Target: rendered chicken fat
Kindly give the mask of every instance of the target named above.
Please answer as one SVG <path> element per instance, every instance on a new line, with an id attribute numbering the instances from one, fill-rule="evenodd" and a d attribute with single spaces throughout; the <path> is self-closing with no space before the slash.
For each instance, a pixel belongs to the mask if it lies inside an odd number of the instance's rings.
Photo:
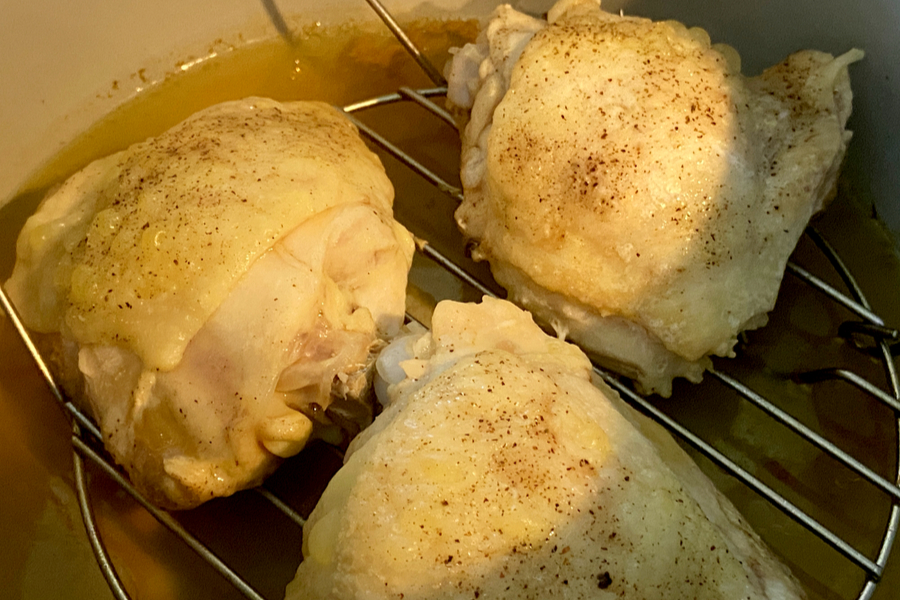
<path id="1" fill-rule="evenodd" d="M 732 507 L 665 431 L 626 407 L 606 385 L 591 382 L 591 363 L 578 348 L 543 333 L 526 313 L 505 301 L 486 298 L 480 305 L 442 302 L 435 309 L 432 333 L 420 331 L 395 340 L 379 358 L 379 372 L 388 377 L 384 412 L 352 442 L 344 464 L 327 488 L 303 529 L 303 561 L 286 594 L 287 600 L 491 598 L 594 598 L 803 599 L 799 586 Z"/>
<path id="2" fill-rule="evenodd" d="M 369 386 L 374 353 L 402 324 L 407 274 L 414 249 L 410 234 L 392 219 L 393 189 L 377 157 L 365 147 L 354 126 L 336 110 L 326 104 L 253 98 L 211 106 L 157 137 L 93 163 L 66 181 L 27 222 L 18 241 L 16 267 L 6 287 L 28 327 L 51 336 L 52 352 L 70 394 L 85 399 L 102 430 L 108 450 L 145 495 L 161 506 L 183 508 L 257 484 L 285 457 L 297 453 L 312 436 L 338 436 L 341 429 L 353 434 L 372 419 Z"/>
<path id="3" fill-rule="evenodd" d="M 606 14 L 595 0 L 564 0 L 549 10 L 548 23 L 500 6 L 475 43 L 458 50 L 448 67 L 449 101 L 465 122 L 461 173 L 466 199 L 455 214 L 462 232 L 474 242 L 474 258 L 488 260 L 496 279 L 514 299 L 608 365 L 635 379 L 642 390 L 669 395 L 674 376 L 699 381 L 711 355 L 730 356 L 738 332 L 763 325 L 773 307 L 788 258 L 810 217 L 831 197 L 850 133 L 844 129 L 852 104 L 847 66 L 863 56 L 856 50 L 837 58 L 821 52 L 801 51 L 755 78 L 741 76 L 735 50 L 711 44 L 705 31 L 675 23 Z"/>

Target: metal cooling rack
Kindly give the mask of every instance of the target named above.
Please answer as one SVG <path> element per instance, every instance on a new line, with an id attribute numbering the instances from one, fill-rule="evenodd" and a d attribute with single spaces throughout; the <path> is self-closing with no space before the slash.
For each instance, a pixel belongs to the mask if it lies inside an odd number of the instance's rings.
<path id="1" fill-rule="evenodd" d="M 882 575 L 900 524 L 900 441 L 894 451 L 895 468 L 892 480 L 887 479 L 732 376 L 713 368 L 707 375 L 734 391 L 741 399 L 756 406 L 770 418 L 850 469 L 862 480 L 881 491 L 891 501 L 879 547 L 874 558 L 862 552 L 655 405 L 651 401 L 634 392 L 630 385 L 613 373 L 595 366 L 595 372 L 636 408 L 655 420 L 824 542 L 862 571 L 865 579 L 856 599 L 870 599 Z M 7 313 L 57 401 L 69 415 L 73 427 L 72 442 L 76 490 L 87 534 L 99 565 L 116 599 L 130 599 L 99 533 L 88 489 L 86 461 L 92 464 L 136 500 L 162 524 L 200 556 L 243 595 L 252 600 L 267 600 L 255 588 L 169 513 L 155 507 L 137 492 L 102 449 L 102 437 L 95 423 L 65 397 L 5 293 L 0 286 L 0 306 Z M 843 381 L 892 410 L 895 429 L 900 437 L 900 380 L 893 355 L 900 346 L 900 331 L 890 327 L 873 311 L 863 291 L 834 248 L 811 226 L 806 233 L 843 281 L 847 291 L 841 291 L 792 261 L 786 271 L 821 294 L 823 301 L 839 304 L 858 317 L 841 323 L 838 334 L 850 344 L 881 359 L 887 391 L 847 368 L 834 367 L 795 374 L 796 385 L 812 385 L 828 381 Z M 462 190 L 434 173 L 373 129 L 356 119 L 352 114 L 396 103 L 415 103 L 455 128 L 454 118 L 430 99 L 446 94 L 446 82 L 378 0 L 366 0 L 437 87 L 422 89 L 401 88 L 395 93 L 358 102 L 342 109 L 372 142 L 453 200 L 462 200 Z M 424 240 L 417 239 L 418 252 L 482 294 L 494 295 L 489 285 Z M 273 509 L 283 514 L 298 528 L 296 539 L 300 539 L 305 519 L 288 502 L 263 487 L 255 489 Z"/>

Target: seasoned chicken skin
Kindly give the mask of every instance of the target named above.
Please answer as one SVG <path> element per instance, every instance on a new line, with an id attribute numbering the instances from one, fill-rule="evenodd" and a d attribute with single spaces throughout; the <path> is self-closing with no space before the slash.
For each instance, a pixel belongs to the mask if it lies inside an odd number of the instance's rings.
<path id="1" fill-rule="evenodd" d="M 699 381 L 711 355 L 731 356 L 738 332 L 761 326 L 774 305 L 787 260 L 810 217 L 830 198 L 851 133 L 844 128 L 852 106 L 847 66 L 863 55 L 855 50 L 837 58 L 821 52 L 801 51 L 753 79 L 741 75 L 737 53 L 728 46 L 711 45 L 705 32 L 678 24 L 608 14 L 593 0 L 564 0 L 549 11 L 548 23 L 500 6 L 475 43 L 460 49 L 448 66 L 449 100 L 465 121 L 461 172 L 466 199 L 455 214 L 462 232 L 474 242 L 474 258 L 488 260 L 496 279 L 516 300 L 609 366 L 635 379 L 641 390 L 669 395 L 674 376 Z"/>
<path id="2" fill-rule="evenodd" d="M 378 372 L 387 382 L 386 410 L 351 443 L 350 451 L 303 528 L 303 561 L 285 596 L 290 600 L 533 598 L 738 599 L 803 599 L 800 587 L 732 507 L 665 431 L 628 408 L 605 384 L 591 382 L 591 366 L 586 356 L 572 345 L 545 335 L 525 312 L 506 301 L 486 298 L 481 305 L 441 302 L 434 313 L 432 332 L 398 338 L 379 356 Z"/>
<path id="3" fill-rule="evenodd" d="M 413 251 L 412 236 L 392 219 L 393 190 L 377 157 L 366 148 L 354 126 L 336 110 L 322 103 L 285 103 L 253 98 L 209 107 L 161 135 L 93 163 L 66 181 L 28 221 L 18 240 L 16 267 L 6 287 L 27 326 L 50 336 L 56 364 L 71 394 L 85 402 L 100 426 L 108 450 L 142 492 L 162 507 L 183 508 L 257 484 L 285 457 L 298 452 L 313 435 L 340 442 L 343 429 L 353 433 L 371 421 L 370 384 L 374 353 L 402 324 L 407 274 Z"/>

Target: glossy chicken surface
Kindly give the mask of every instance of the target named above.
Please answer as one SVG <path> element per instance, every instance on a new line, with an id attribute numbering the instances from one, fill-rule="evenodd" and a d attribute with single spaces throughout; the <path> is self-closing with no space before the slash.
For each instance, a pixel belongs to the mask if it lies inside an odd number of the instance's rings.
<path id="1" fill-rule="evenodd" d="M 86 167 L 48 197 L 20 234 L 15 271 L 5 286 L 28 327 L 43 334 L 68 392 L 87 405 L 99 424 L 108 450 L 142 492 L 161 507 L 184 508 L 259 483 L 281 460 L 301 450 L 312 436 L 338 442 L 371 421 L 370 375 L 375 353 L 402 324 L 407 274 L 413 251 L 412 237 L 392 219 L 393 189 L 377 157 L 366 148 L 353 125 L 329 105 L 308 102 L 280 103 L 259 97 L 212 106 L 164 133 Z"/>
<path id="2" fill-rule="evenodd" d="M 664 430 L 624 405 L 613 390 L 591 379 L 591 363 L 577 347 L 543 334 L 529 314 L 505 301 L 486 298 L 480 305 L 442 301 L 435 310 L 431 332 L 418 331 L 395 340 L 377 360 L 385 411 L 352 442 L 343 467 L 334 477 L 304 527 L 303 548 L 305 558 L 287 592 L 288 600 L 308 599 L 567 598 L 610 598 L 785 599 L 805 597 L 799 586 L 735 510 Z"/>
<path id="3" fill-rule="evenodd" d="M 730 46 L 712 45 L 706 32 L 679 24 L 605 13 L 596 0 L 564 0 L 551 9 L 546 22 L 501 6 L 476 41 L 459 50 L 448 67 L 450 101 L 466 122 L 461 170 L 466 199 L 455 215 L 462 232 L 474 242 L 474 258 L 489 261 L 495 277 L 514 299 L 609 366 L 633 378 L 642 391 L 669 395 L 674 376 L 699 381 L 711 355 L 731 356 L 738 332 L 764 325 L 774 304 L 787 260 L 811 216 L 833 195 L 836 178 L 851 134 L 844 128 L 852 107 L 847 65 L 863 57 L 857 50 L 836 58 L 818 51 L 800 51 L 755 78 L 741 75 L 738 55 Z"/>

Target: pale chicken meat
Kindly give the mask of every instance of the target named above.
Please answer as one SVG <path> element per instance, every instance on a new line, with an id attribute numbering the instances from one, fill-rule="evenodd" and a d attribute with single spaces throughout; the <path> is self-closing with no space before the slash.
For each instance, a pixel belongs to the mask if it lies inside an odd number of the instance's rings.
<path id="1" fill-rule="evenodd" d="M 851 133 L 844 128 L 852 108 L 848 66 L 863 56 L 857 49 L 838 57 L 815 51 L 801 51 L 755 77 L 741 75 L 738 53 L 726 45 L 712 45 L 705 31 L 683 25 L 605 13 L 596 0 L 563 0 L 550 10 L 547 21 L 526 16 L 507 6 L 499 7 L 476 42 L 458 50 L 448 66 L 449 102 L 465 122 L 461 174 L 466 199 L 455 214 L 462 232 L 471 240 L 475 259 L 489 261 L 496 280 L 509 290 L 510 297 L 580 345 L 601 362 L 633 378 L 642 391 L 670 395 L 673 377 L 699 381 L 712 355 L 731 356 L 739 332 L 764 325 L 776 299 L 787 261 L 810 218 L 830 199 Z"/>
<path id="2" fill-rule="evenodd" d="M 545 334 L 525 311 L 504 300 L 485 298 L 481 304 L 441 302 L 434 312 L 431 332 L 419 331 L 397 338 L 378 358 L 378 372 L 384 380 L 384 412 L 352 442 L 344 464 L 328 486 L 303 529 L 303 561 L 286 591 L 287 600 L 506 598 L 772 599 L 785 600 L 806 597 L 796 581 L 715 487 L 663 429 L 626 406 L 609 387 L 592 379 L 591 363 L 577 347 Z"/>
<path id="3" fill-rule="evenodd" d="M 162 134 L 88 166 L 50 195 L 26 224 L 18 241 L 16 266 L 6 288 L 27 326 L 43 336 L 68 393 L 86 405 L 100 426 L 107 449 L 144 494 L 162 507 L 186 508 L 258 483 L 280 463 L 316 436 L 340 444 L 372 420 L 371 374 L 376 352 L 402 325 L 407 275 L 414 249 L 411 235 L 392 219 L 393 189 L 378 158 L 365 146 L 354 126 L 334 108 L 324 104 L 250 98 L 209 107 Z"/>

